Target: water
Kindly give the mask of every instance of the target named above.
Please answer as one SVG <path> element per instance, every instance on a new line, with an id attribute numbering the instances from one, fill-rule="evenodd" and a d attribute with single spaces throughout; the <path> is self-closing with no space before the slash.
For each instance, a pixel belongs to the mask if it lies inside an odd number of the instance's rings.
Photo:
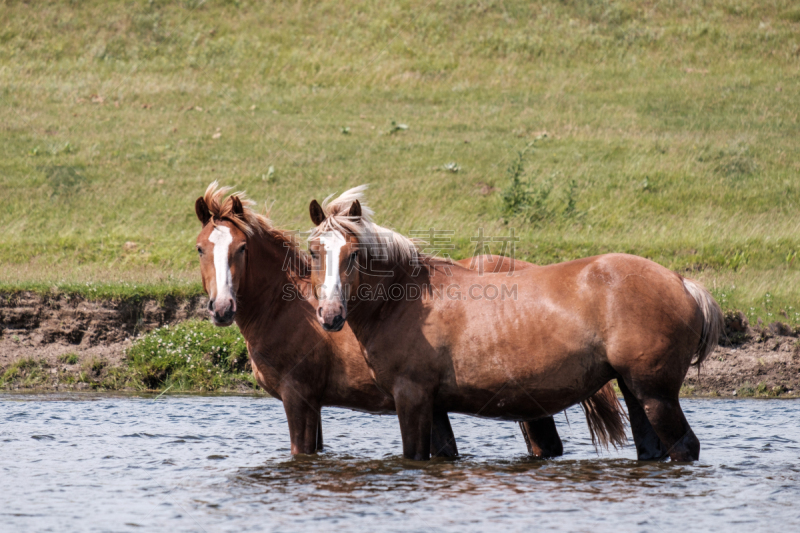
<path id="1" fill-rule="evenodd" d="M 580 409 L 556 417 L 567 454 L 554 461 L 527 460 L 524 443 L 515 424 L 452 415 L 453 425 L 464 458 L 422 465 L 401 460 L 399 431 L 395 417 L 377 417 L 335 408 L 322 411 L 326 451 L 315 458 L 291 459 L 283 407 L 277 400 L 249 397 L 166 397 L 162 398 L 0 395 L 0 531 L 168 531 L 172 532 L 352 530 L 409 531 L 557 530 L 562 531 L 656 531 L 686 528 L 702 531 L 800 531 L 800 428 L 797 401 L 684 400 L 684 410 L 703 446 L 700 461 L 693 465 L 638 463 L 632 446 L 598 456 L 591 445 Z"/>

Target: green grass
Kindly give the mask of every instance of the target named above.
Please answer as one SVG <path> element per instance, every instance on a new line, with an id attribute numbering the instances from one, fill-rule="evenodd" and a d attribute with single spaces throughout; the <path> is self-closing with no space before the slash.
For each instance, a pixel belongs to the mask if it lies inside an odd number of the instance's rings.
<path id="1" fill-rule="evenodd" d="M 9 384 L 14 383 L 20 386 L 29 388 L 44 384 L 47 380 L 47 374 L 48 366 L 32 358 L 26 358 L 17 360 L 13 363 L 0 374 L 0 389 L 6 388 Z"/>
<path id="2" fill-rule="evenodd" d="M 190 320 L 174 326 L 164 326 L 137 340 L 127 353 L 127 364 L 137 387 L 149 389 L 169 389 L 173 391 L 213 391 L 246 387 L 257 387 L 250 371 L 246 343 L 236 327 L 219 328 L 206 321 Z"/>
<path id="3" fill-rule="evenodd" d="M 204 294 L 201 282 L 187 279 L 174 278 L 160 282 L 149 280 L 143 282 L 127 281 L 135 273 L 127 273 L 130 275 L 116 281 L 66 281 L 62 279 L 58 281 L 28 280 L 21 278 L 5 281 L 0 281 L 0 294 L 9 297 L 22 291 L 32 292 L 44 296 L 71 295 L 79 296 L 89 300 L 138 300 L 151 299 L 162 302 L 169 298 L 178 299 L 185 299 L 199 296 Z M 71 272 L 67 271 L 60 276 L 69 276 Z"/>
<path id="4" fill-rule="evenodd" d="M 58 358 L 58 361 L 64 364 L 71 365 L 77 364 L 79 360 L 79 356 L 74 353 L 69 353 L 63 355 Z"/>
<path id="5" fill-rule="evenodd" d="M 259 201 L 273 202 L 272 216 L 283 228 L 308 229 L 308 201 L 365 182 L 379 221 L 403 232 L 431 228 L 453 231 L 456 258 L 475 252 L 474 234 L 502 235 L 515 228 L 518 257 L 544 264 L 613 250 L 640 254 L 707 283 L 726 309 L 743 309 L 752 320 L 800 322 L 800 143 L 800 13 L 792 1 L 717 0 L 649 3 L 625 1 L 343 2 L 292 3 L 165 1 L 98 2 L 6 3 L 0 11 L 0 180 L 3 190 L 0 288 L 113 294 L 200 292 L 192 243 L 198 230 L 192 204 L 214 178 L 246 190 Z"/>
<path id="6" fill-rule="evenodd" d="M 787 389 L 782 385 L 777 385 L 771 388 L 767 386 L 766 382 L 761 382 L 754 386 L 748 382 L 736 391 L 736 397 L 743 397 L 772 398 L 778 397 L 785 393 Z"/>
<path id="7" fill-rule="evenodd" d="M 129 349 L 121 365 L 111 366 L 106 359 L 95 357 L 80 361 L 75 353 L 63 354 L 55 368 L 44 359 L 28 358 L 17 360 L 5 369 L 0 369 L 0 390 L 22 388 L 53 388 L 60 385 L 110 391 L 119 390 L 151 391 L 156 390 L 178 392 L 256 391 L 257 387 L 251 372 L 245 341 L 236 327 L 218 328 L 207 321 L 189 320 L 174 326 L 165 326 L 137 339 Z M 57 368 L 61 365 L 70 365 L 66 368 Z"/>

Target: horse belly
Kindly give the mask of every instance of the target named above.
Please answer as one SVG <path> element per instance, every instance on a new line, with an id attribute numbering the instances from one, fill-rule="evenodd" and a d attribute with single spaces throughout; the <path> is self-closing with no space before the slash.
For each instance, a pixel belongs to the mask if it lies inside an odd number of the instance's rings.
<path id="1" fill-rule="evenodd" d="M 516 421 L 532 420 L 556 414 L 585 399 L 605 384 L 604 378 L 584 381 L 579 387 L 569 386 L 559 388 L 552 386 L 529 387 L 512 383 L 499 387 L 499 393 L 494 390 L 461 388 L 455 395 L 447 396 L 443 403 L 448 411 L 486 418 Z"/>
<path id="2" fill-rule="evenodd" d="M 479 416 L 512 420 L 524 420 L 549 416 L 581 401 L 596 391 L 612 377 L 610 367 L 587 346 L 581 350 L 560 352 L 536 351 L 513 354 L 478 354 L 470 360 L 461 359 L 455 364 L 452 378 L 443 383 L 440 393 L 450 410 Z"/>

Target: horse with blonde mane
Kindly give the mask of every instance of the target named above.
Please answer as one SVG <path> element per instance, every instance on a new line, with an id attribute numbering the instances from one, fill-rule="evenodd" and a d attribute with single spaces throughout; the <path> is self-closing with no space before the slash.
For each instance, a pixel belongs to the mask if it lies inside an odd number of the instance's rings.
<path id="1" fill-rule="evenodd" d="M 623 254 L 608 254 L 557 264 L 482 276 L 419 251 L 412 241 L 372 222 L 372 211 L 361 203 L 363 187 L 349 190 L 334 201 L 310 202 L 311 219 L 316 226 L 308 241 L 313 260 L 312 281 L 318 300 L 317 318 L 325 330 L 336 331 L 347 323 L 355 335 L 378 385 L 393 396 L 400 424 L 405 457 L 424 461 L 430 457 L 429 434 L 433 413 L 440 410 L 508 420 L 527 420 L 548 417 L 590 397 L 611 380 L 616 378 L 627 406 L 638 457 L 642 460 L 663 459 L 685 461 L 698 460 L 700 446 L 679 405 L 679 390 L 690 365 L 700 365 L 717 344 L 722 327 L 722 312 L 710 293 L 699 284 L 644 258 Z"/>
<path id="2" fill-rule="evenodd" d="M 356 340 L 348 328 L 334 336 L 324 331 L 315 318 L 315 306 L 302 296 L 310 293 L 308 256 L 298 246 L 293 234 L 276 228 L 268 218 L 253 211 L 252 204 L 241 192 L 226 196 L 231 189 L 213 182 L 196 202 L 195 211 L 203 227 L 196 241 L 204 290 L 209 296 L 208 310 L 212 320 L 217 326 L 229 326 L 235 321 L 246 340 L 254 375 L 259 385 L 270 394 L 283 402 L 289 426 L 292 454 L 310 454 L 322 449 L 321 406 L 343 407 L 374 413 L 394 413 L 394 400 L 375 385 Z M 562 444 L 551 418 L 521 424 L 530 453 L 543 458 L 562 454 Z M 450 457 L 459 454 L 446 411 L 437 411 L 433 416 L 430 445 L 436 455 Z M 514 262 L 506 258 L 483 256 L 470 259 L 472 267 L 498 272 L 514 268 Z M 604 391 L 595 402 L 599 405 L 607 404 L 609 391 Z M 528 264 L 520 262 L 515 268 L 522 268 Z"/>

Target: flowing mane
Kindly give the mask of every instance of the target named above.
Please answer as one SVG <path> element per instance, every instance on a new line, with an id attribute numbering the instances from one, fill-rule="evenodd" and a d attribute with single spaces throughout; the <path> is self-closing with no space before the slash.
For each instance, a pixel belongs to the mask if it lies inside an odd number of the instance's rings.
<path id="1" fill-rule="evenodd" d="M 214 180 L 207 188 L 203 198 L 212 216 L 212 224 L 215 219 L 224 219 L 230 222 L 250 238 L 256 236 L 271 237 L 295 252 L 298 261 L 290 261 L 292 270 L 301 277 L 306 277 L 308 273 L 308 257 L 301 249 L 293 233 L 276 228 L 268 215 L 255 212 L 252 207 L 257 203 L 246 196 L 245 192 L 241 191 L 230 193 L 233 187 L 221 186 Z M 238 197 L 243 207 L 243 215 L 238 215 L 233 212 L 233 196 Z"/>
<path id="2" fill-rule="evenodd" d="M 238 191 L 228 195 L 232 187 L 221 187 L 217 181 L 213 181 L 207 188 L 203 198 L 213 218 L 219 219 L 224 218 L 228 220 L 249 237 L 258 234 L 268 233 L 276 231 L 271 220 L 265 215 L 258 214 L 251 208 L 257 203 L 248 198 L 244 191 Z M 244 208 L 244 215 L 237 215 L 233 213 L 233 204 L 232 197 L 238 197 Z"/>
<path id="3" fill-rule="evenodd" d="M 334 195 L 327 196 L 321 206 L 326 216 L 325 220 L 311 232 L 309 238 L 314 238 L 328 231 L 337 231 L 354 235 L 370 255 L 374 254 L 392 261 L 410 261 L 415 258 L 422 255 L 414 241 L 394 231 L 376 224 L 372 220 L 373 210 L 366 205 L 362 194 L 367 189 L 368 185 L 362 185 L 347 190 L 338 197 L 332 200 Z M 348 216 L 349 209 L 356 200 L 360 202 L 362 214 L 360 218 L 355 218 Z"/>

